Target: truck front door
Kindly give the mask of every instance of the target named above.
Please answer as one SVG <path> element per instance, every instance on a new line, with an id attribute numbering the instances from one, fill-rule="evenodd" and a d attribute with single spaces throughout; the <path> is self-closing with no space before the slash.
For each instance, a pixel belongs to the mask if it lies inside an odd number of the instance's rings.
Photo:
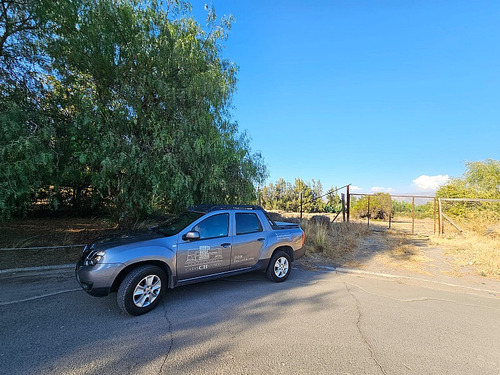
<path id="1" fill-rule="evenodd" d="M 193 278 L 228 271 L 231 258 L 231 246 L 232 240 L 229 234 L 229 213 L 221 213 L 209 217 L 201 221 L 188 230 L 199 232 L 200 238 L 196 240 L 187 240 L 179 239 L 177 251 L 177 272 L 179 280 Z"/>

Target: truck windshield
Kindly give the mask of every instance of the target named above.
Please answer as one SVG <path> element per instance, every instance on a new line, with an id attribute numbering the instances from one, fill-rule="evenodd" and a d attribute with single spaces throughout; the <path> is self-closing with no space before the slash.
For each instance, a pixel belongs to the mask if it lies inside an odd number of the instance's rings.
<path id="1" fill-rule="evenodd" d="M 166 236 L 171 236 L 177 234 L 182 230 L 199 218 L 203 216 L 202 213 L 187 211 L 161 224 L 154 228 L 154 230 L 159 232 Z"/>

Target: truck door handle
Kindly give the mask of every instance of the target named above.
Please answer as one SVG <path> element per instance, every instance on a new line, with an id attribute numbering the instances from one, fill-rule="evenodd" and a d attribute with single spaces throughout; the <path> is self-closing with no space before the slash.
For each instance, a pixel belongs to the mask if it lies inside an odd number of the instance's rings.
<path id="1" fill-rule="evenodd" d="M 230 246 L 230 243 L 225 243 L 221 244 L 222 247 L 226 248 Z"/>
<path id="2" fill-rule="evenodd" d="M 258 241 L 262 241 L 261 242 L 265 241 L 265 238 L 258 238 Z"/>

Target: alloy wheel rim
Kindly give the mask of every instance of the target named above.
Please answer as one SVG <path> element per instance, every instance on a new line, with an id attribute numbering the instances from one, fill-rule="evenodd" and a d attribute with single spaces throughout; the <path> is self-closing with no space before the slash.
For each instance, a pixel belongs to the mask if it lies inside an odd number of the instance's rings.
<path id="1" fill-rule="evenodd" d="M 156 275 L 148 275 L 141 280 L 137 285 L 134 290 L 133 297 L 133 301 L 136 306 L 141 308 L 149 306 L 152 303 L 157 299 L 160 293 L 161 289 L 161 279 Z"/>
<path id="2" fill-rule="evenodd" d="M 289 263 L 287 259 L 284 257 L 279 257 L 276 261 L 274 265 L 274 271 L 275 275 L 279 278 L 283 278 L 288 272 L 289 267 Z"/>

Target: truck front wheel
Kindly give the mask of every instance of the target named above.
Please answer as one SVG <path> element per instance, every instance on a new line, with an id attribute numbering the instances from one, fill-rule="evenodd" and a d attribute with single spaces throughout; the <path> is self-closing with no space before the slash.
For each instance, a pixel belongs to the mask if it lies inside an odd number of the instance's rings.
<path id="1" fill-rule="evenodd" d="M 167 279 L 164 271 L 159 267 L 152 265 L 143 265 L 132 270 L 122 281 L 118 290 L 117 297 L 117 302 L 121 310 L 125 313 L 137 316 L 148 312 L 156 307 L 159 303 L 167 288 Z"/>

